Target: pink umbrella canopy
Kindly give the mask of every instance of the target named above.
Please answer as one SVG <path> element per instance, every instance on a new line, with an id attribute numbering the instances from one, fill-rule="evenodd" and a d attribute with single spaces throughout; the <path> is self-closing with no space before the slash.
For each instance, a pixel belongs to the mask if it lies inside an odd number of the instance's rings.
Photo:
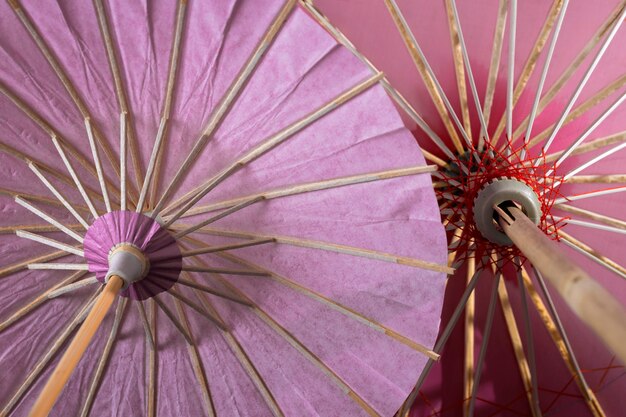
<path id="1" fill-rule="evenodd" d="M 63 352 L 106 284 L 123 279 L 124 286 L 49 415 L 62 416 L 283 415 L 340 416 L 393 415 L 407 397 L 429 358 L 437 335 L 445 282 L 446 241 L 430 176 L 434 169 L 427 164 L 380 83 L 381 76 L 343 47 L 293 0 L 129 2 L 110 1 L 42 3 L 12 0 L 0 6 L 0 208 L 0 252 L 3 258 L 0 268 L 0 416 L 27 416 Z"/>
<path id="2" fill-rule="evenodd" d="M 477 190 L 448 171 L 450 161 L 469 167 L 489 166 L 476 182 L 491 181 L 498 175 L 522 178 L 541 194 L 545 184 L 563 183 L 541 198 L 544 231 L 557 237 L 567 254 L 622 303 L 626 305 L 625 269 L 622 265 L 624 241 L 624 185 L 624 100 L 626 56 L 623 47 L 626 35 L 623 25 L 626 2 L 522 1 L 343 1 L 315 0 L 315 6 L 343 33 L 335 32 L 338 39 L 345 35 L 361 54 L 386 73 L 388 80 L 407 100 L 392 96 L 404 111 L 404 121 L 414 132 L 420 147 L 443 160 L 441 184 L 456 180 L 463 193 L 444 188 L 440 194 L 443 222 L 449 226 L 450 253 L 462 260 L 447 286 L 439 341 L 448 339 L 440 362 L 434 366 L 418 391 L 410 416 L 467 416 L 472 396 L 476 416 L 560 416 L 623 415 L 625 382 L 623 365 L 569 308 L 548 284 L 549 299 L 538 276 L 527 262 L 521 282 L 513 267 L 503 269 L 506 291 L 497 286 L 491 331 L 487 330 L 494 278 L 489 266 L 481 273 L 473 297 L 451 333 L 445 332 L 475 271 L 480 268 L 480 255 L 474 263 L 468 256 L 476 250 L 493 248 L 472 223 L 473 192 Z M 463 151 L 469 147 L 461 131 L 468 132 L 476 148 L 480 138 L 498 140 L 494 156 L 476 158 L 459 153 L 455 140 Z M 537 164 L 536 172 L 520 169 L 520 159 Z M 484 339 L 489 341 L 482 366 L 478 363 Z M 506 153 L 506 138 L 513 138 L 512 157 Z M 450 101 L 450 105 L 432 98 L 439 93 Z M 421 58 L 415 44 L 423 53 L 421 68 L 415 67 Z M 530 145 L 524 150 L 520 147 L 526 136 Z M 481 112 L 488 135 L 482 134 Z M 459 230 L 466 230 L 459 246 L 458 240 Z M 480 103 L 476 107 L 472 81 Z M 470 214 L 463 224 L 458 214 Z M 549 227 L 556 221 L 558 234 Z M 511 42 L 512 23 L 516 32 Z"/>

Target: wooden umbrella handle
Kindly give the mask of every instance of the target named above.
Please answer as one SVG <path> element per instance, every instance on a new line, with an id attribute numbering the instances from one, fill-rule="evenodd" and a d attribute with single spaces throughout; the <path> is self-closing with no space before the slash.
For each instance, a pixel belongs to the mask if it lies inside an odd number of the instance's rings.
<path id="1" fill-rule="evenodd" d="M 623 307 L 611 294 L 564 254 L 556 241 L 550 239 L 516 207 L 511 207 L 507 209 L 510 215 L 499 208 L 496 209 L 500 216 L 499 223 L 505 233 L 543 275 L 550 281 L 577 316 L 591 328 L 616 355 L 622 363 L 626 363 L 626 311 Z"/>
<path id="2" fill-rule="evenodd" d="M 109 279 L 103 291 L 97 299 L 94 305 L 58 364 L 39 396 L 30 412 L 29 417 L 46 417 L 49 413 L 63 389 L 67 381 L 79 362 L 91 340 L 99 327 L 117 295 L 125 283 L 119 276 L 113 275 Z"/>

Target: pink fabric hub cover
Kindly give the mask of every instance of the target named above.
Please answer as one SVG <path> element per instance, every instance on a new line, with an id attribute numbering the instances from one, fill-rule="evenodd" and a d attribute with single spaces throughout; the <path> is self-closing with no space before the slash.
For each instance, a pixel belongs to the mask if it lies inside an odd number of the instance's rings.
<path id="1" fill-rule="evenodd" d="M 132 284 L 120 294 L 124 296 L 139 300 L 146 299 L 170 288 L 175 284 L 181 270 L 182 260 L 180 251 L 173 236 L 160 226 L 158 222 L 147 216 L 135 212 L 125 211 L 115 211 L 99 217 L 90 227 L 85 237 L 84 244 L 85 257 L 89 265 L 89 271 L 95 273 L 99 281 L 104 282 L 109 266 L 109 255 L 112 249 L 121 243 L 128 243 L 139 249 L 149 260 L 149 272 L 142 280 Z"/>

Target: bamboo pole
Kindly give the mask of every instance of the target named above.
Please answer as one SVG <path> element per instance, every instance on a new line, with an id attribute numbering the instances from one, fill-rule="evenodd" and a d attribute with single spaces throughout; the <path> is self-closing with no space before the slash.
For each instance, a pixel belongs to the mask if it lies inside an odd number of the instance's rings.
<path id="1" fill-rule="evenodd" d="M 626 364 L 626 346 L 623 342 L 626 338 L 626 312 L 619 302 L 605 289 L 578 266 L 569 260 L 556 243 L 547 237 L 516 207 L 508 208 L 509 214 L 497 207 L 495 207 L 500 216 L 499 223 L 507 235 L 532 263 L 554 286 L 577 316 L 591 328 L 603 341 L 607 346 L 622 362 Z"/>
<path id="2" fill-rule="evenodd" d="M 98 298 L 95 303 L 89 314 L 83 323 L 46 384 L 30 412 L 29 417 L 47 417 L 69 378 L 81 359 L 91 340 L 95 334 L 116 297 L 125 282 L 118 275 L 111 276 L 102 293 Z"/>

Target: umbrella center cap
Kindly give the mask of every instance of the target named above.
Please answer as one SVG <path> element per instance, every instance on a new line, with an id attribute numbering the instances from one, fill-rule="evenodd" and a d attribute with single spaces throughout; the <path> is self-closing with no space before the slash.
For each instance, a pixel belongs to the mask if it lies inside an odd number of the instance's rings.
<path id="1" fill-rule="evenodd" d="M 87 231 L 84 241 L 84 252 L 90 271 L 95 273 L 97 279 L 104 283 L 113 275 L 119 276 L 125 284 L 120 295 L 134 299 L 143 300 L 168 290 L 177 282 L 182 268 L 182 256 L 174 237 L 154 219 L 143 214 L 125 210 L 111 212 L 97 218 Z"/>
<path id="2" fill-rule="evenodd" d="M 500 179 L 495 179 L 483 185 L 475 197 L 473 207 L 473 214 L 475 223 L 482 236 L 495 244 L 512 247 L 513 243 L 508 236 L 501 231 L 495 220 L 496 215 L 494 207 L 509 203 L 517 205 L 529 218 L 534 224 L 539 224 L 542 215 L 541 204 L 537 195 L 533 189 L 523 182 L 515 179 L 504 178 Z"/>

